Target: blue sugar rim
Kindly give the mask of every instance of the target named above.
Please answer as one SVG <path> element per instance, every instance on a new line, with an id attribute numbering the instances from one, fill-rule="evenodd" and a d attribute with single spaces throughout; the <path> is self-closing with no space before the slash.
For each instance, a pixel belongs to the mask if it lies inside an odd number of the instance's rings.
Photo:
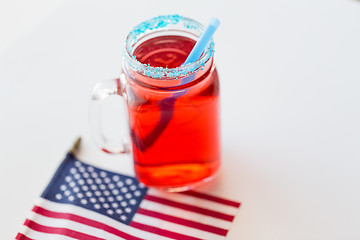
<path id="1" fill-rule="evenodd" d="M 206 47 L 200 59 L 194 62 L 175 68 L 152 67 L 148 64 L 144 64 L 138 61 L 133 54 L 134 50 L 133 46 L 140 38 L 155 30 L 162 30 L 181 23 L 186 29 L 195 30 L 201 33 L 205 28 L 203 25 L 196 21 L 179 15 L 166 15 L 153 18 L 143 22 L 133 28 L 133 29 L 128 35 L 124 51 L 125 62 L 130 66 L 130 68 L 143 75 L 156 79 L 168 80 L 182 78 L 190 75 L 203 68 L 209 59 L 214 56 L 214 43 L 213 38 Z"/>

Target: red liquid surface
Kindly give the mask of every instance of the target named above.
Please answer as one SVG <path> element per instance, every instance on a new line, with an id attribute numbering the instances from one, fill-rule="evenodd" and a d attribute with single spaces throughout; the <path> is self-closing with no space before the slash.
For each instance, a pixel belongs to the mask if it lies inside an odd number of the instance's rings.
<path id="1" fill-rule="evenodd" d="M 149 186 L 172 189 L 188 188 L 211 177 L 219 167 L 220 148 L 219 143 L 219 86 L 217 73 L 215 68 L 209 68 L 199 79 L 195 78 L 196 84 L 187 90 L 185 94 L 179 97 L 173 97 L 175 92 L 166 90 L 158 90 L 131 83 L 127 90 L 128 97 L 129 117 L 133 147 L 133 154 L 136 174 L 139 180 Z M 179 36 L 161 36 L 149 40 L 143 43 L 135 49 L 134 54 L 139 61 L 152 66 L 172 68 L 180 66 L 185 60 L 195 44 L 194 40 Z"/>

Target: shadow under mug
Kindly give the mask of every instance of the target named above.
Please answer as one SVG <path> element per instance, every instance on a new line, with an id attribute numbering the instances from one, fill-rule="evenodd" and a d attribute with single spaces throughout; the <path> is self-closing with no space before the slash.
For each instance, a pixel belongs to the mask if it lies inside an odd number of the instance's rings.
<path id="1" fill-rule="evenodd" d="M 144 22 L 135 27 L 128 35 L 125 45 L 122 72 L 119 78 L 97 84 L 93 89 L 90 110 L 90 127 L 96 144 L 104 151 L 109 153 L 132 154 L 134 161 L 134 168 L 137 179 L 149 187 L 154 187 L 170 191 L 185 191 L 213 178 L 220 165 L 219 103 L 219 82 L 214 60 L 214 45 L 213 41 L 208 45 L 199 60 L 193 63 L 175 68 L 168 68 L 154 67 L 140 63 L 133 55 L 135 49 L 144 42 L 150 39 L 162 36 L 181 36 L 197 40 L 204 29 L 203 25 L 193 20 L 176 15 L 157 17 Z M 126 109 L 130 131 L 131 143 L 122 143 L 119 149 L 110 149 L 108 140 L 101 130 L 100 115 L 102 100 L 112 95 L 120 96 Z"/>

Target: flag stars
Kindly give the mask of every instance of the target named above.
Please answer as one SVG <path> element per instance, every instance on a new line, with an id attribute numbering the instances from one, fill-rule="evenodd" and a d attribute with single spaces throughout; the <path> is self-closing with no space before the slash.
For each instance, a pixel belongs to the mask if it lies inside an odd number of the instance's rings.
<path id="1" fill-rule="evenodd" d="M 75 162 L 75 166 L 70 166 L 64 178 L 64 182 L 59 184 L 58 193 L 54 194 L 55 199 L 60 202 L 65 202 L 88 208 L 108 216 L 122 222 L 128 222 L 136 211 L 134 207 L 138 206 L 141 201 L 140 199 L 144 194 L 143 188 L 147 189 L 144 184 L 140 183 L 134 178 L 116 174 L 110 173 L 104 170 L 99 170 L 94 167 L 83 164 L 80 162 Z"/>
<path id="2" fill-rule="evenodd" d="M 104 178 L 107 176 L 106 172 L 102 171 L 101 170 L 100 175 L 103 179 Z"/>
<path id="3" fill-rule="evenodd" d="M 127 185 L 131 185 L 133 183 L 132 179 L 126 179 L 125 182 Z"/>
<path id="4" fill-rule="evenodd" d="M 86 181 L 89 185 L 93 184 L 95 182 L 91 179 L 89 177 Z"/>

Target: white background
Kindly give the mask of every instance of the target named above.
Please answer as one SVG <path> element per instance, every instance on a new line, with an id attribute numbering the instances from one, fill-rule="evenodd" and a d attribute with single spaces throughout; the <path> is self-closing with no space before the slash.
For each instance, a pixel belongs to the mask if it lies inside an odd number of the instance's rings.
<path id="1" fill-rule="evenodd" d="M 157 15 L 177 13 L 196 19 L 205 24 L 214 15 L 222 21 L 215 38 L 217 63 L 221 79 L 222 137 L 223 165 L 218 179 L 199 189 L 240 201 L 242 205 L 229 236 L 231 240 L 280 239 L 360 239 L 360 126 L 360 26 L 360 0 L 306 0 L 172 1 L 124 1 L 54 0 L 18 1 L 2 0 L 0 4 L 0 107 L 1 111 L 0 126 L 0 214 L 0 239 L 13 238 L 58 165 L 77 136 L 81 136 L 85 139 L 79 158 L 105 168 L 120 172 L 131 172 L 131 162 L 128 158 L 110 157 L 95 148 L 88 134 L 87 111 L 91 89 L 96 82 L 119 76 L 121 68 L 121 52 L 126 35 L 135 24 Z"/>

